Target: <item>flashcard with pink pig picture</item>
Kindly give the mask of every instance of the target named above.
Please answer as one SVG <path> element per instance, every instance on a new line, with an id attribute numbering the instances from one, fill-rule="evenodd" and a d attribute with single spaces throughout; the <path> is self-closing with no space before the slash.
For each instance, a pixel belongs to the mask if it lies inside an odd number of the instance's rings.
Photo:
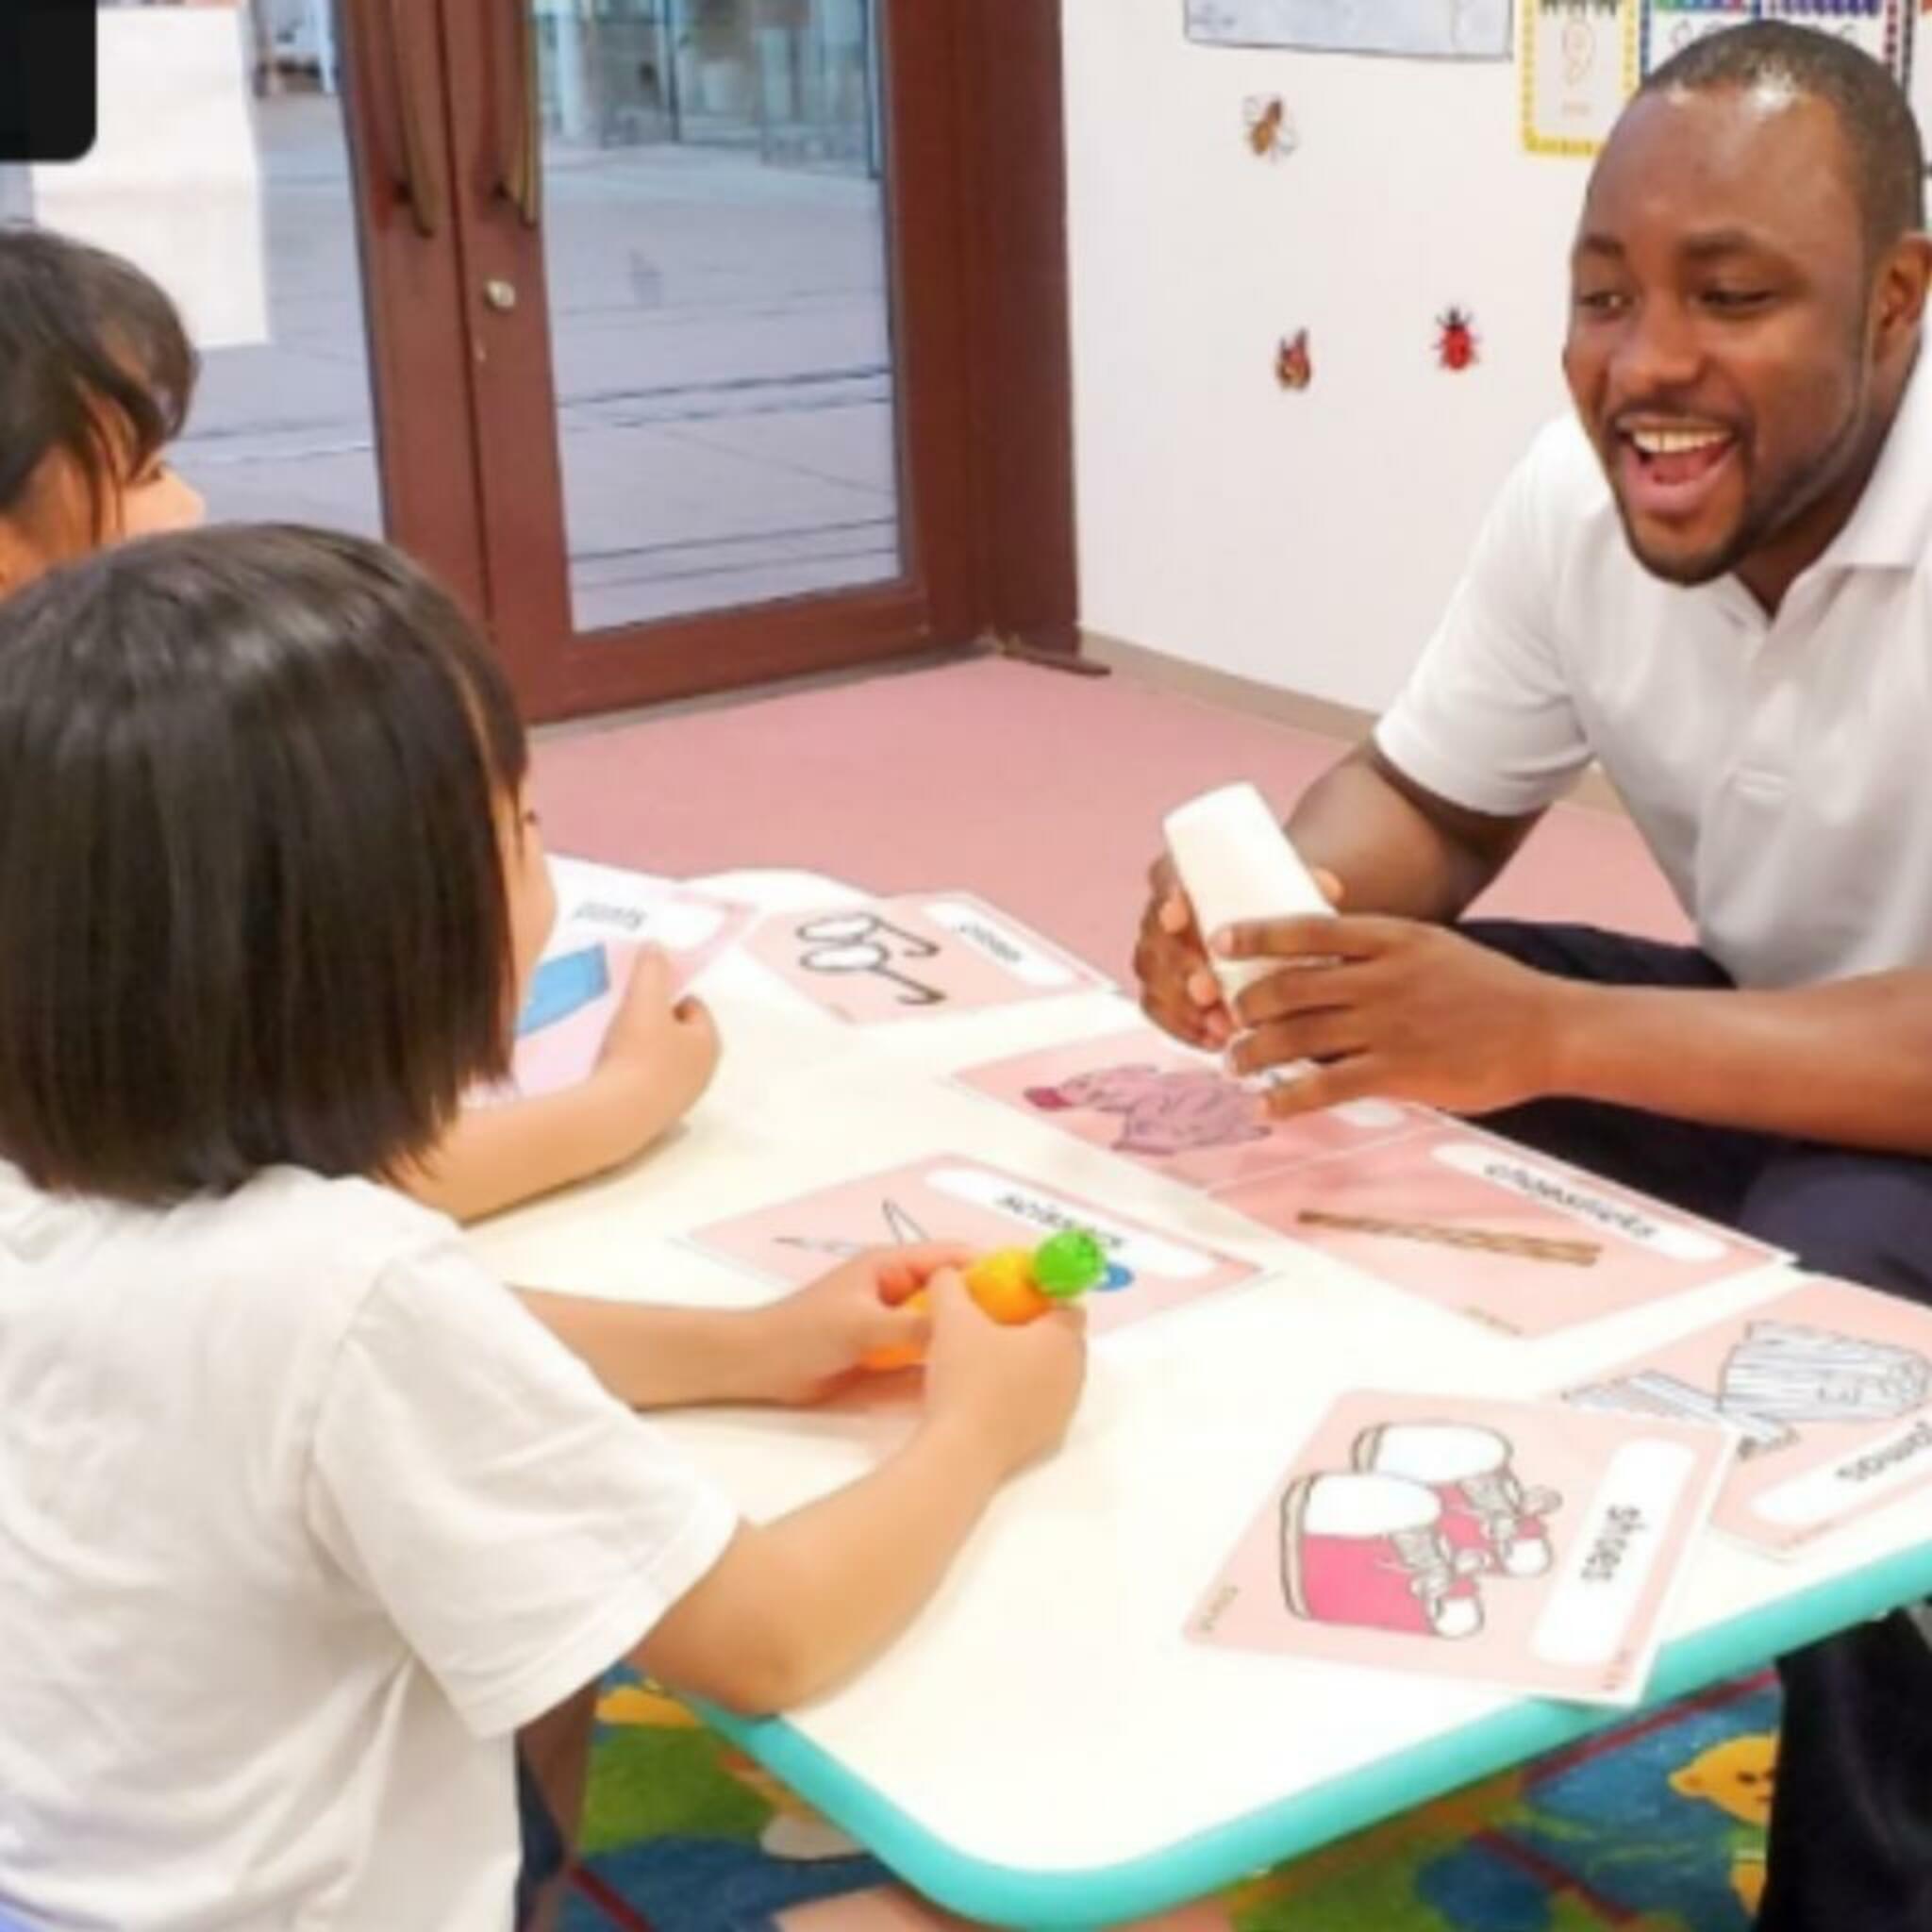
<path id="1" fill-rule="evenodd" d="M 1785 1257 L 1729 1229 L 1695 1219 L 1579 1170 L 1454 1121 L 1436 1118 L 1415 1132 L 1224 1191 L 1216 1198 L 1250 1218 L 1408 1291 L 1508 1335 L 1540 1336 L 1759 1269 Z"/>
<path id="2" fill-rule="evenodd" d="M 849 1024 L 867 1024 L 972 1010 L 1100 988 L 1107 983 L 1093 969 L 1002 912 L 963 892 L 930 892 L 770 917 L 752 934 L 746 949 L 766 967 L 818 1007 Z"/>
<path id="3" fill-rule="evenodd" d="M 1586 1409 L 1702 1421 L 1723 1426 L 1738 1439 L 1739 1458 L 1718 1500 L 1713 1525 L 1774 1555 L 1795 1554 L 1833 1529 L 1879 1508 L 1916 1496 L 1923 1507 L 1932 1477 L 1932 1310 L 1849 1284 L 1817 1279 L 1565 1391 L 1567 1401 Z"/>
<path id="4" fill-rule="evenodd" d="M 1214 1058 L 1184 1047 L 1150 1026 L 1027 1054 L 966 1070 L 958 1081 L 1033 1119 L 1175 1179 L 1211 1192 L 1334 1155 L 1371 1147 L 1426 1125 L 1434 1117 L 1398 1103 L 1368 1100 L 1290 1120 L 1270 1119 L 1258 1095 L 1225 1072 Z"/>
<path id="5" fill-rule="evenodd" d="M 1642 1695 L 1673 1594 L 1732 1455 L 1731 1440 L 1710 1428 L 1662 1418 L 1581 1412 L 1557 1402 L 1521 1403 L 1357 1391 L 1339 1399 L 1282 1479 L 1191 1618 L 1187 1634 L 1204 1643 L 1323 1661 L 1431 1674 L 1575 1702 L 1628 1707 Z"/>
<path id="6" fill-rule="evenodd" d="M 943 1155 L 830 1187 L 700 1229 L 690 1238 L 698 1247 L 771 1277 L 797 1286 L 873 1246 L 952 1241 L 981 1251 L 1033 1246 L 1063 1229 L 1083 1228 L 1097 1239 L 1110 1264 L 1105 1284 L 1085 1298 L 1091 1331 L 1100 1334 L 1257 1277 L 1262 1271 L 1240 1260 L 963 1156 Z"/>

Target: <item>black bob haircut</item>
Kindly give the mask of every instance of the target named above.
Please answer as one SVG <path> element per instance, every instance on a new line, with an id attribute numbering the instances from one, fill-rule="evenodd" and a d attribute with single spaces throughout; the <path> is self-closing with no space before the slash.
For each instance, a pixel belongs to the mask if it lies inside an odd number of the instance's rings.
<path id="1" fill-rule="evenodd" d="M 199 373 L 197 359 L 173 301 L 143 272 L 119 258 L 46 230 L 0 224 L 0 517 L 28 510 L 31 486 L 48 456 L 62 453 L 75 464 L 89 496 L 96 542 L 110 533 L 109 510 L 119 486 L 139 474 L 180 433 Z"/>
<path id="2" fill-rule="evenodd" d="M 524 732 L 500 666 L 447 595 L 397 553 L 358 538 L 280 526 L 233 526 L 135 541 L 54 571 L 0 605 L 0 1152 L 41 1188 L 153 1204 L 234 1188 L 263 1168 L 288 1162 L 328 1175 L 392 1175 L 441 1137 L 467 1088 L 506 1069 L 515 1008 L 510 919 L 496 826 L 527 762 Z"/>
<path id="3" fill-rule="evenodd" d="M 1824 103 L 1834 111 L 1852 166 L 1854 187 L 1863 217 L 1868 251 L 1874 260 L 1902 237 L 1925 227 L 1924 145 L 1915 115 L 1904 92 L 1885 65 L 1844 39 L 1784 21 L 1749 22 L 1693 42 L 1658 67 L 1644 82 L 1640 93 L 1781 86 Z"/>

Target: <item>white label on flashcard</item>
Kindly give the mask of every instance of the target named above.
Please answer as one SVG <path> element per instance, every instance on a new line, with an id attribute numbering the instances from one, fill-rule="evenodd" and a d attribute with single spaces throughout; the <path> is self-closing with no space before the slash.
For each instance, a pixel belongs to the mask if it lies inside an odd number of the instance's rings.
<path id="1" fill-rule="evenodd" d="M 1185 1282 L 1212 1273 L 1219 1262 L 1204 1254 L 1109 1222 L 1088 1208 L 1074 1206 L 1044 1191 L 1023 1186 L 987 1170 L 966 1167 L 935 1168 L 926 1182 L 936 1191 L 1002 1214 L 1045 1237 L 1072 1227 L 1090 1231 L 1110 1257 L 1138 1274 L 1149 1274 Z"/>
<path id="2" fill-rule="evenodd" d="M 717 935 L 733 908 L 691 898 L 667 896 L 658 900 L 643 900 L 630 905 L 591 897 L 570 908 L 563 923 L 567 926 L 600 931 L 614 930 L 675 952 L 692 951 L 708 943 Z"/>
<path id="3" fill-rule="evenodd" d="M 1472 1141 L 1449 1143 L 1434 1148 L 1434 1158 L 1441 1163 L 1674 1261 L 1703 1264 L 1723 1258 L 1726 1245 L 1711 1233 L 1680 1224 L 1658 1222 L 1634 1203 L 1592 1191 L 1573 1177 L 1542 1166 L 1511 1148 Z"/>
<path id="4" fill-rule="evenodd" d="M 1795 1527 L 1817 1524 L 1843 1514 L 1848 1508 L 1922 1480 L 1932 1464 L 1932 1419 L 1921 1418 L 1853 1455 L 1765 1492 L 1753 1506 L 1754 1513 L 1772 1523 Z"/>
<path id="5" fill-rule="evenodd" d="M 1570 1544 L 1561 1579 L 1540 1618 L 1530 1645 L 1536 1657 L 1549 1663 L 1575 1667 L 1609 1663 L 1625 1644 L 1666 1532 L 1695 1467 L 1695 1457 L 1681 1443 L 1644 1439 L 1623 1444 L 1615 1451 L 1585 1524 Z"/>
<path id="6" fill-rule="evenodd" d="M 1077 977 L 1070 969 L 1017 938 L 1007 926 L 991 919 L 982 907 L 960 901 L 939 900 L 926 903 L 922 908 L 927 916 L 974 951 L 1024 984 L 1036 988 L 1060 988 L 1074 984 Z"/>

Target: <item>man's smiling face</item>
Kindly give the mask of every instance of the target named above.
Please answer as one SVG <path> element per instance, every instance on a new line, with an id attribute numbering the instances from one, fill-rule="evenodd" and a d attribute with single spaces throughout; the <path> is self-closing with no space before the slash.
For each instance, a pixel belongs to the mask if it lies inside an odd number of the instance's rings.
<path id="1" fill-rule="evenodd" d="M 1786 88 L 1764 84 L 1641 95 L 1620 122 L 1591 180 L 1572 258 L 1572 300 L 1563 365 L 1574 403 L 1607 472 L 1631 547 L 1647 570 L 1676 583 L 1695 584 L 1757 563 L 1773 585 L 1768 603 L 1830 540 L 1855 505 L 1884 423 L 1876 419 L 1870 355 L 1873 271 L 1852 158 L 1831 106 Z"/>

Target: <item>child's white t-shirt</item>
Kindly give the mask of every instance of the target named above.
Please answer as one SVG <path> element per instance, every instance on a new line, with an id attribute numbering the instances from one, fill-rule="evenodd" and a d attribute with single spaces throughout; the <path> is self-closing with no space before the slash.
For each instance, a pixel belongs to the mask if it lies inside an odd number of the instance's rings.
<path id="1" fill-rule="evenodd" d="M 0 1163 L 0 1907 L 60 1928 L 275 1928 L 283 1932 L 493 1932 L 508 1926 L 519 1852 L 511 1735 L 618 1661 L 716 1561 L 736 1529 L 733 1510 L 468 1257 L 452 1224 L 381 1188 L 276 1169 L 232 1196 L 158 1212 L 42 1195 Z"/>

